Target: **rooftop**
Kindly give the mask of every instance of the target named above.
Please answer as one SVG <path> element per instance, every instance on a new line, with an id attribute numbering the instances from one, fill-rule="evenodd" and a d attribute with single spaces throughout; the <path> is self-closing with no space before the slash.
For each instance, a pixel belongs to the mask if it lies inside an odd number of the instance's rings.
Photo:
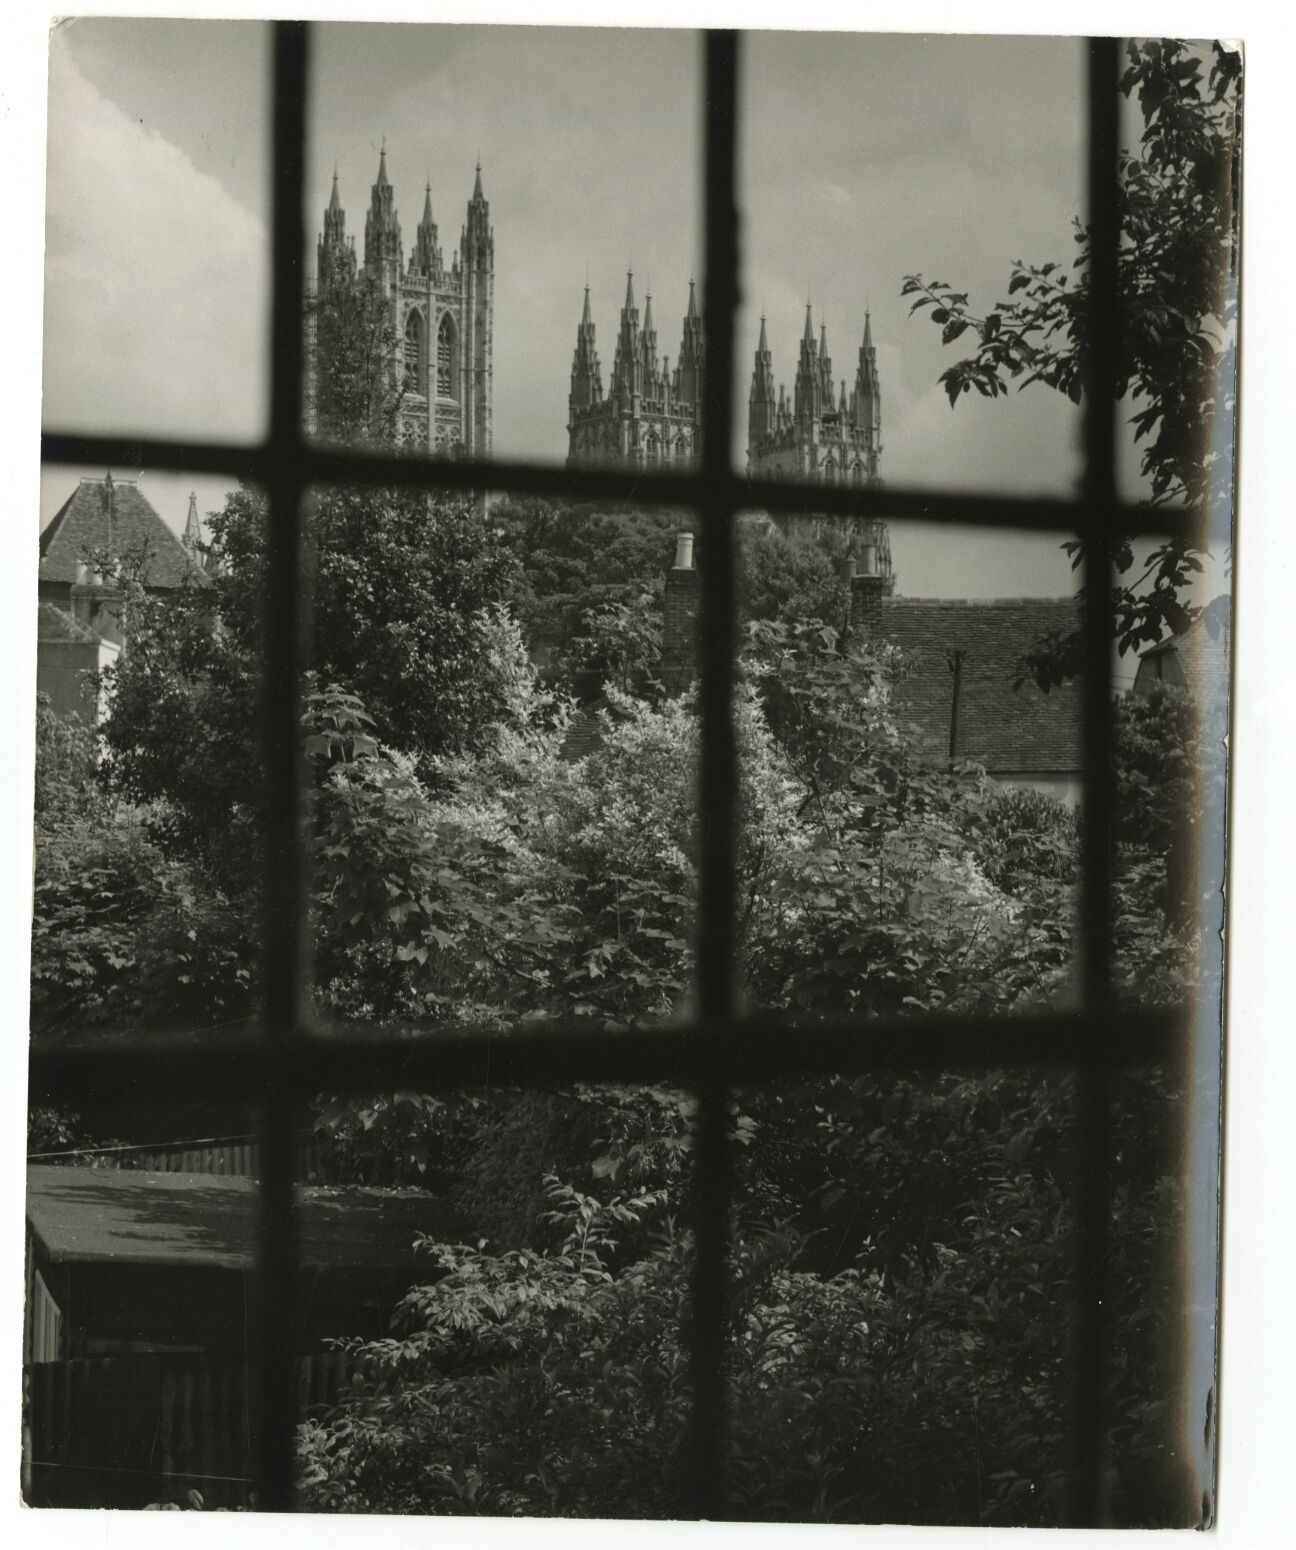
<path id="1" fill-rule="evenodd" d="M 961 652 L 958 756 L 984 765 L 990 773 L 1064 774 L 1078 770 L 1081 763 L 1081 700 L 1079 683 L 1073 682 L 1044 693 L 1029 680 L 1015 689 L 1018 663 L 1031 646 L 1052 633 L 1070 631 L 1080 622 L 1073 598 L 1013 598 L 990 600 L 919 599 L 896 596 L 883 598 L 881 635 L 902 652 L 903 669 L 892 703 L 899 723 L 915 728 L 921 749 L 934 759 L 948 758 L 954 683 L 951 653 Z"/>
<path id="2" fill-rule="evenodd" d="M 31 1165 L 27 1171 L 27 1219 L 42 1248 L 53 1261 L 63 1263 L 110 1262 L 242 1270 L 254 1268 L 258 1185 L 255 1180 L 207 1175 Z M 306 1268 L 405 1268 L 415 1263 L 413 1240 L 423 1234 L 458 1237 L 461 1231 L 447 1202 L 420 1190 L 387 1190 L 352 1187 L 299 1187 L 295 1193 L 301 1261 Z"/>
<path id="3" fill-rule="evenodd" d="M 181 541 L 145 497 L 136 480 L 115 478 L 109 479 L 84 478 L 40 535 L 39 581 L 76 583 L 79 564 L 91 550 L 106 550 L 118 556 L 147 552 L 146 584 L 163 589 L 179 586 L 194 564 Z"/>
<path id="4" fill-rule="evenodd" d="M 38 606 L 38 639 L 43 642 L 55 641 L 85 643 L 97 642 L 100 637 L 65 610 L 47 601 L 41 601 Z"/>

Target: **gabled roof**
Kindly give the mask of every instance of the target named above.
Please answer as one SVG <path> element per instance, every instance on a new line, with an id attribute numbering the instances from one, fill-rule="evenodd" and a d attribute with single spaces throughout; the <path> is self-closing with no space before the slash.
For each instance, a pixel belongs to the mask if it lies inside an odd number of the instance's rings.
<path id="1" fill-rule="evenodd" d="M 38 606 L 38 640 L 46 642 L 57 641 L 61 642 L 94 643 L 100 640 L 98 636 L 65 610 L 47 601 L 41 601 Z"/>
<path id="2" fill-rule="evenodd" d="M 246 1178 L 57 1166 L 27 1167 L 27 1219 L 48 1258 L 61 1263 L 109 1263 L 243 1270 L 254 1267 L 257 1226 L 257 1181 Z M 460 1229 L 447 1202 L 423 1191 L 303 1187 L 295 1192 L 296 1216 L 302 1262 L 306 1267 L 401 1269 L 415 1265 L 414 1239 L 421 1234 L 457 1237 Z"/>
<path id="3" fill-rule="evenodd" d="M 1158 658 L 1174 659 L 1178 671 L 1172 675 L 1163 671 L 1163 681 L 1179 682 L 1198 697 L 1199 702 L 1221 708 L 1227 705 L 1229 665 L 1231 646 L 1231 597 L 1223 594 L 1208 604 L 1200 616 L 1188 628 L 1149 647 L 1140 654 L 1136 685 L 1140 687 L 1154 679 L 1143 668 L 1144 663 L 1155 663 Z"/>
<path id="4" fill-rule="evenodd" d="M 131 555 L 147 549 L 146 585 L 157 588 L 177 588 L 195 565 L 178 537 L 156 512 L 134 479 L 84 479 L 41 534 L 39 581 L 75 583 L 78 565 L 88 551 L 105 549 L 118 556 Z"/>
<path id="5" fill-rule="evenodd" d="M 948 758 L 954 679 L 949 653 L 962 651 L 957 756 L 985 765 L 989 773 L 1071 774 L 1081 767 L 1081 702 L 1078 682 L 1056 687 L 1046 694 L 1029 681 L 1016 690 L 1017 665 L 1028 649 L 1050 633 L 1072 630 L 1079 622 L 1075 601 L 1069 598 L 974 601 L 891 597 L 882 600 L 881 638 L 901 649 L 904 666 L 892 702 L 899 724 L 915 728 L 921 749 L 935 760 Z"/>

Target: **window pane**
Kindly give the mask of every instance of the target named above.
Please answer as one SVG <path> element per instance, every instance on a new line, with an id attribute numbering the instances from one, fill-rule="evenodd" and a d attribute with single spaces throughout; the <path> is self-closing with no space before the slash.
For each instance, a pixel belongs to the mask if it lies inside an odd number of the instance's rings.
<path id="1" fill-rule="evenodd" d="M 1064 1519 L 1067 1482 L 1070 1322 L 1075 1306 L 1075 1084 L 1070 1077 L 1027 1070 L 789 1080 L 737 1095 L 731 1121 L 739 1165 L 734 1235 L 734 1331 L 729 1350 L 734 1516 L 756 1519 L 1058 1527 Z M 1182 1095 L 1159 1074 L 1116 1085 L 1110 1249 L 1102 1268 L 1112 1361 L 1104 1450 L 1106 1509 L 1110 1526 L 1167 1526 L 1196 1520 L 1202 1482 L 1186 1433 L 1184 1398 L 1190 1382 L 1184 1355 L 1190 1305 L 1177 1266 L 1184 1174 L 1172 1141 L 1183 1120 Z"/>
<path id="2" fill-rule="evenodd" d="M 471 496 L 337 487 L 317 492 L 308 515 L 313 584 L 310 671 L 305 708 L 317 1006 L 328 1019 L 509 1027 L 537 1018 L 573 1018 L 602 1027 L 657 1021 L 685 1006 L 692 971 L 699 727 L 693 696 L 699 580 L 691 521 L 676 511 L 569 502 Z"/>
<path id="3" fill-rule="evenodd" d="M 344 1350 L 350 1380 L 298 1435 L 305 1507 L 310 1510 L 542 1516 L 661 1517 L 681 1514 L 679 1446 L 688 1406 L 687 1362 L 679 1334 L 689 1292 L 690 1240 L 675 1218 L 688 1197 L 693 1105 L 686 1095 L 663 1089 L 577 1084 L 543 1092 L 494 1087 L 434 1096 L 406 1091 L 385 1097 L 321 1100 L 314 1106 L 318 1156 L 342 1207 L 360 1195 L 398 1251 L 402 1223 L 416 1252 L 388 1275 L 376 1258 L 366 1290 L 387 1289 L 390 1325 Z"/>
<path id="4" fill-rule="evenodd" d="M 1078 473 L 1079 413 L 1066 395 L 1039 384 L 1019 398 L 1011 367 L 1000 372 L 1013 389 L 1006 402 L 966 392 L 952 414 L 941 374 L 974 351 L 976 328 L 957 329 L 965 315 L 980 324 L 993 313 L 1008 327 L 1013 264 L 1069 264 L 1074 253 L 1073 222 L 1084 210 L 1083 54 L 1077 40 L 756 32 L 745 38 L 740 193 L 744 216 L 744 306 L 738 333 L 739 392 L 751 383 L 749 416 L 738 415 L 733 455 L 753 472 L 839 480 L 859 462 L 866 477 L 897 485 L 1070 494 Z M 931 305 L 911 316 L 910 305 L 922 295 L 965 294 L 936 328 Z M 910 275 L 919 275 L 931 290 L 905 291 Z"/>
<path id="5" fill-rule="evenodd" d="M 45 289 L 44 424 L 58 430 L 249 441 L 263 435 L 268 398 L 269 198 L 269 28 L 255 23 L 89 18 L 68 21 L 51 35 Z M 219 133 L 213 130 L 213 102 L 220 102 Z"/>
<path id="6" fill-rule="evenodd" d="M 752 1000 L 808 1019 L 850 1011 L 871 1015 L 944 1010 L 968 1013 L 1069 1003 L 1075 954 L 1082 758 L 1079 682 L 1055 683 L 1048 694 L 1031 678 L 1029 656 L 1079 628 L 1075 598 L 1029 596 L 1039 571 L 1070 577 L 1055 537 L 895 524 L 894 541 L 888 524 L 749 513 L 740 522 L 740 610 L 745 620 L 739 716 L 750 751 L 747 769 L 752 825 L 741 850 L 741 975 Z M 762 792 L 779 794 L 781 818 L 773 822 Z M 936 594 L 911 596 L 909 576 Z M 1003 596 L 1019 577 L 1028 596 Z"/>
<path id="7" fill-rule="evenodd" d="M 307 190 L 308 273 L 315 276 L 318 355 L 312 423 L 321 439 L 349 439 L 356 415 L 378 433 L 445 455 L 645 466 L 686 462 L 695 457 L 701 414 L 699 39 L 688 31 L 327 24 L 316 27 Z M 338 353 L 368 304 L 379 327 L 371 374 L 338 366 Z"/>
<path id="8" fill-rule="evenodd" d="M 248 486 L 223 495 L 221 481 L 48 466 L 41 486 L 50 517 L 40 538 L 32 1027 L 36 1045 L 110 1037 L 128 1028 L 229 1034 L 246 1028 L 257 1007 L 265 794 L 260 751 L 262 498 Z"/>

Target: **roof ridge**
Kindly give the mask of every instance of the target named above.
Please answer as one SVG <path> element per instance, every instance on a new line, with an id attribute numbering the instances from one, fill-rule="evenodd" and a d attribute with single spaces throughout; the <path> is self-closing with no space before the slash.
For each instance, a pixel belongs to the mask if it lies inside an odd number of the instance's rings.
<path id="1" fill-rule="evenodd" d="M 884 606 L 895 606 L 932 605 L 959 607 L 1020 606 L 1026 604 L 1075 604 L 1077 600 L 1073 595 L 1041 595 L 968 598 L 915 597 L 895 594 L 882 598 Z"/>

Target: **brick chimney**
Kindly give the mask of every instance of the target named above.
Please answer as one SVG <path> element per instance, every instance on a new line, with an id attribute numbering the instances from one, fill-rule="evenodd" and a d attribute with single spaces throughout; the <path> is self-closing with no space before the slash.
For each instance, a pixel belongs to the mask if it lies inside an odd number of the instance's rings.
<path id="1" fill-rule="evenodd" d="M 880 633 L 885 578 L 878 571 L 876 544 L 866 543 L 861 546 L 859 573 L 850 577 L 852 629 L 859 639 L 876 639 Z"/>
<path id="2" fill-rule="evenodd" d="M 677 694 L 686 688 L 695 675 L 696 639 L 696 624 L 699 590 L 699 575 L 693 564 L 693 535 L 689 531 L 678 534 L 673 566 L 668 570 L 665 583 L 662 661 L 662 679 L 668 694 Z"/>

